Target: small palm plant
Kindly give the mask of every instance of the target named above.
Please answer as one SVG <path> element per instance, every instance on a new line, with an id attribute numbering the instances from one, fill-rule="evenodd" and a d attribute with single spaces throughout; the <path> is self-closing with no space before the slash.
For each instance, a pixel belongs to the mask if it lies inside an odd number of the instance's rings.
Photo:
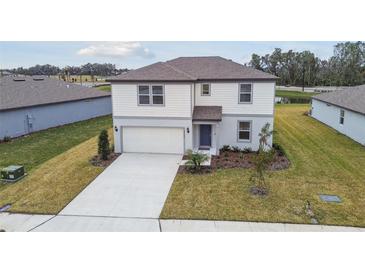
<path id="1" fill-rule="evenodd" d="M 209 156 L 203 153 L 195 152 L 191 151 L 193 150 L 188 150 L 187 152 L 187 156 L 188 160 L 186 163 L 186 165 L 190 167 L 193 171 L 197 171 L 201 170 L 201 164 L 209 159 Z"/>
<path id="2" fill-rule="evenodd" d="M 261 130 L 262 131 L 258 134 L 259 138 L 259 150 L 263 150 L 267 147 L 271 147 L 270 146 L 268 143 L 269 138 L 271 137 L 274 132 L 273 130 L 270 130 L 270 123 L 266 123 Z"/>

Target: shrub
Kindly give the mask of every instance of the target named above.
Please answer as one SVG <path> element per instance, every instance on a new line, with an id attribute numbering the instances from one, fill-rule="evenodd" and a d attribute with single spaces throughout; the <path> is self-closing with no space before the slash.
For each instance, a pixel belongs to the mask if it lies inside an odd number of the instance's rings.
<path id="1" fill-rule="evenodd" d="M 98 153 L 100 156 L 102 160 L 107 160 L 109 155 L 110 155 L 110 146 L 109 141 L 108 134 L 107 130 L 102 130 L 100 133 L 98 143 Z"/>
<path id="2" fill-rule="evenodd" d="M 273 147 L 272 145 L 273 149 L 275 149 L 277 151 L 279 156 L 286 156 L 286 153 L 284 149 L 280 144 L 274 143 L 273 142 Z"/>
<path id="3" fill-rule="evenodd" d="M 188 150 L 187 152 L 187 156 L 188 160 L 186 163 L 193 171 L 197 171 L 201 169 L 201 164 L 209 159 L 208 155 L 204 154 L 205 153 L 193 152 L 192 150 Z"/>
<path id="4" fill-rule="evenodd" d="M 236 146 L 232 146 L 232 151 L 235 152 L 240 152 L 241 151 L 240 147 Z"/>
<path id="5" fill-rule="evenodd" d="M 221 149 L 221 152 L 227 152 L 232 150 L 230 145 L 223 145 Z"/>
<path id="6" fill-rule="evenodd" d="M 251 153 L 252 152 L 252 148 L 250 147 L 247 147 L 243 148 L 242 152 L 243 150 L 243 153 Z"/>

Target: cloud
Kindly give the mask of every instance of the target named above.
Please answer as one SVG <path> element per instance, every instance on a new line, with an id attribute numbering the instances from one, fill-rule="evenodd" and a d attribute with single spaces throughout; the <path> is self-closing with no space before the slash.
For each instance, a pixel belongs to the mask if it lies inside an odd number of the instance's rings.
<path id="1" fill-rule="evenodd" d="M 107 57 L 119 57 L 123 58 L 136 56 L 144 58 L 150 58 L 155 56 L 148 48 L 143 47 L 141 43 L 137 42 L 98 42 L 81 49 L 76 54 L 84 56 Z"/>

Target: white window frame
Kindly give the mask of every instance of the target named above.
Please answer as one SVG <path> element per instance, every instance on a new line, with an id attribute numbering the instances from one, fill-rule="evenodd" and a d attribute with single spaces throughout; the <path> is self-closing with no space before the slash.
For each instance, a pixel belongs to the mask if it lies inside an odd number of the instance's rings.
<path id="1" fill-rule="evenodd" d="M 344 109 L 340 109 L 340 116 L 339 121 L 340 125 L 344 125 L 345 119 L 345 110 Z"/>
<path id="2" fill-rule="evenodd" d="M 252 134 L 252 122 L 253 124 L 252 120 L 241 120 L 237 121 L 237 142 L 251 143 L 249 142 L 251 142 Z M 248 130 L 240 130 L 240 123 L 242 123 L 245 122 L 249 123 L 250 127 L 250 129 Z M 249 132 L 249 139 L 240 139 L 239 133 L 241 132 Z"/>
<path id="3" fill-rule="evenodd" d="M 211 84 L 207 83 L 202 83 L 201 86 L 201 96 L 211 96 Z M 209 93 L 208 94 L 204 94 L 204 90 L 203 87 L 204 85 L 208 85 L 209 91 Z"/>
<path id="4" fill-rule="evenodd" d="M 238 88 L 238 103 L 241 104 L 252 104 L 253 102 L 253 83 L 243 82 L 241 83 L 239 83 Z M 250 94 L 250 101 L 248 102 L 242 102 L 241 99 L 241 94 Z M 250 85 L 251 87 L 251 88 L 250 92 L 241 92 L 241 85 Z"/>
<path id="5" fill-rule="evenodd" d="M 137 102 L 138 106 L 165 106 L 165 88 L 163 84 L 138 84 L 137 87 Z M 146 104 L 140 102 L 140 96 L 147 96 L 147 94 L 145 95 L 140 95 L 139 90 L 140 86 L 148 86 L 149 95 L 148 93 L 149 98 L 149 102 L 150 103 Z M 162 88 L 162 95 L 154 95 L 153 92 L 153 87 L 156 86 L 161 86 Z M 161 96 L 163 101 L 162 104 L 154 104 L 153 101 L 153 97 L 156 96 Z"/>

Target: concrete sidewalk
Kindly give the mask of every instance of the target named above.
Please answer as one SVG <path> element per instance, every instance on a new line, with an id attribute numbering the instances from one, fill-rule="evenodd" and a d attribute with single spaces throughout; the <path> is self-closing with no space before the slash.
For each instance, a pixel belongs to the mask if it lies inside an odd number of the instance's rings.
<path id="1" fill-rule="evenodd" d="M 6 231 L 7 232 L 27 232 L 31 230 L 48 221 L 54 217 L 54 215 L 43 215 L 21 214 L 0 213 L 0 230 L 2 229 Z"/>
<path id="2" fill-rule="evenodd" d="M 135 218 L 111 217 L 73 216 L 32 215 L 0 213 L 0 229 L 4 229 L 9 232 L 16 231 L 59 232 L 160 232 L 255 232 L 365 232 L 365 228 L 337 226 L 313 225 L 294 224 L 272 223 L 241 222 L 231 221 L 216 221 L 194 220 L 162 220 L 151 218 Z"/>
<path id="3" fill-rule="evenodd" d="M 237 221 L 216 221 L 194 220 L 160 220 L 161 226 L 161 230 L 164 232 L 361 232 L 365 232 L 365 228 L 349 227 L 337 226 L 315 225 L 292 224 L 276 223 L 243 222 Z"/>
<path id="4" fill-rule="evenodd" d="M 160 232 L 159 220 L 157 219 L 136 218 L 106 217 L 78 216 L 56 216 L 56 217 L 31 231 L 40 232 Z"/>

